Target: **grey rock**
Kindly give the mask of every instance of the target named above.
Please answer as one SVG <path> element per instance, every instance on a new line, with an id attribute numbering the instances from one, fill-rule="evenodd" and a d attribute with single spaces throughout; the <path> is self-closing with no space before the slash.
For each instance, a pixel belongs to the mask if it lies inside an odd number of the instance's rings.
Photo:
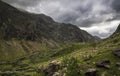
<path id="1" fill-rule="evenodd" d="M 45 69 L 42 65 L 39 69 L 39 72 L 43 72 L 47 75 L 45 76 L 53 76 L 61 67 L 59 63 L 55 62 L 53 62 L 49 63 L 49 64 Z"/>
<path id="2" fill-rule="evenodd" d="M 104 68 L 109 69 L 110 68 L 110 64 L 111 64 L 110 60 L 102 60 L 104 61 L 97 62 L 96 65 L 98 68 Z"/>
<path id="3" fill-rule="evenodd" d="M 120 67 L 120 62 L 117 62 L 116 65 L 118 67 Z"/>
<path id="4" fill-rule="evenodd" d="M 120 58 L 120 50 L 114 50 L 113 53 L 114 55 Z"/>
<path id="5" fill-rule="evenodd" d="M 98 76 L 97 73 L 99 71 L 95 70 L 97 69 L 92 68 L 88 69 L 88 70 L 85 74 L 85 76 Z"/>

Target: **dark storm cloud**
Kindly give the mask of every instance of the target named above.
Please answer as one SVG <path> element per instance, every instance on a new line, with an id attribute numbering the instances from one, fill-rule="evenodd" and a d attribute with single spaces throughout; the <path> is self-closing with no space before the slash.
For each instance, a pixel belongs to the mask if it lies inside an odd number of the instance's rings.
<path id="1" fill-rule="evenodd" d="M 40 0 L 2 0 L 4 1 L 12 4 L 16 4 L 24 7 L 33 6 L 37 4 Z"/>
<path id="2" fill-rule="evenodd" d="M 92 24 L 100 23 L 106 20 L 111 19 L 110 17 L 109 19 L 109 15 L 114 11 L 111 7 L 110 5 L 112 5 L 115 10 L 116 10 L 120 9 L 118 8 L 119 4 L 118 0 L 112 0 L 114 1 L 110 0 L 3 0 L 14 5 L 20 8 L 20 7 L 29 11 L 36 13 L 44 13 L 48 15 L 53 17 L 56 21 L 60 22 L 71 23 L 77 25 L 81 27 L 88 27 L 92 26 Z"/>
<path id="3" fill-rule="evenodd" d="M 71 23 L 83 28 L 87 28 L 88 32 L 89 32 L 94 35 L 99 35 L 97 36 L 104 37 L 109 35 L 116 29 L 113 29 L 113 24 L 114 26 L 115 24 L 114 28 L 118 26 L 116 26 L 119 22 L 120 20 L 120 0 L 3 0 L 15 6 L 16 7 L 24 9 L 30 12 L 37 13 L 43 13 L 55 19 L 53 20 L 60 22 Z M 103 28 L 99 30 L 99 26 L 103 26 L 101 27 Z M 96 26 L 98 26 L 94 29 L 90 29 Z M 109 30 L 105 28 L 109 27 Z M 99 31 L 103 31 L 102 33 Z M 110 22 L 112 24 L 111 26 Z M 111 22 L 115 22 L 113 23 Z M 108 26 L 105 26 L 106 25 Z"/>
<path id="4" fill-rule="evenodd" d="M 105 21 L 109 21 L 120 20 L 120 13 L 115 14 L 112 18 L 111 18 Z"/>
<path id="5" fill-rule="evenodd" d="M 113 16 L 110 18 L 105 21 L 107 21 L 120 20 L 120 0 L 112 0 L 112 2 L 110 6 L 111 8 L 114 12 L 112 12 Z"/>
<path id="6" fill-rule="evenodd" d="M 95 23 L 99 23 L 103 21 L 103 17 L 105 17 L 106 14 L 110 14 L 112 11 L 109 5 L 110 5 L 111 0 L 98 0 L 100 1 L 96 0 L 73 0 L 75 1 L 71 0 L 3 0 L 5 1 L 14 5 L 15 5 L 20 8 L 20 7 L 24 9 L 26 9 L 33 12 L 34 10 L 35 14 L 37 11 L 37 13 L 41 13 L 41 12 L 53 17 L 56 21 L 60 22 L 71 23 L 75 24 L 81 27 L 89 27 L 93 24 Z M 100 17 L 101 15 L 102 17 Z"/>
<path id="7" fill-rule="evenodd" d="M 113 4 L 112 2 L 113 9 L 114 9 L 118 12 L 120 12 L 120 0 L 113 0 Z"/>

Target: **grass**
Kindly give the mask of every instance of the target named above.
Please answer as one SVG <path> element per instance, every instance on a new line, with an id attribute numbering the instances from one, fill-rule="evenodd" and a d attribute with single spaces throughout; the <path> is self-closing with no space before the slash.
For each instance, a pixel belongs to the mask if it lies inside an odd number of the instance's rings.
<path id="1" fill-rule="evenodd" d="M 1 51 L 0 56 L 0 61 L 9 61 L 10 60 L 11 61 L 15 59 L 26 55 L 31 54 L 35 52 L 40 51 L 48 50 L 48 46 L 47 48 L 44 44 L 40 44 L 39 42 L 26 41 L 24 40 L 18 41 L 20 40 L 14 40 L 14 39 L 10 41 L 4 41 L 0 42 L 1 46 L 0 47 L 0 53 Z"/>
<path id="2" fill-rule="evenodd" d="M 46 66 L 53 60 L 56 60 L 62 62 L 62 61 L 66 56 L 66 58 L 73 57 L 77 58 L 78 62 L 80 66 L 81 74 L 81 76 L 84 76 L 84 74 L 86 71 L 86 67 L 89 66 L 90 66 L 97 69 L 100 72 L 98 72 L 100 75 L 103 74 L 106 76 L 112 76 L 114 75 L 119 76 L 120 74 L 119 70 L 120 71 L 118 67 L 116 67 L 116 63 L 119 62 L 120 62 L 120 59 L 112 54 L 112 51 L 116 49 L 117 48 L 119 48 L 120 40 L 120 36 L 114 36 L 116 37 L 109 38 L 96 43 L 90 43 L 86 44 L 82 43 L 77 43 L 65 46 L 63 46 L 57 49 L 52 49 L 44 48 L 44 50 L 36 52 L 35 53 L 28 56 L 24 56 L 26 57 L 22 60 L 19 60 L 14 63 L 17 63 L 13 66 L 12 64 L 0 65 L 0 70 L 4 70 L 16 68 L 19 68 L 24 65 L 25 64 L 29 64 L 29 65 L 24 67 L 24 68 L 28 68 L 23 71 L 25 72 L 21 72 L 21 73 L 33 76 L 40 76 L 40 74 L 36 72 L 36 69 L 40 67 L 39 66 L 43 65 Z M 108 70 L 102 68 L 98 68 L 95 66 L 96 62 L 103 60 L 105 60 L 107 59 L 111 61 L 110 69 Z M 31 47 L 32 42 L 26 44 L 30 47 Z M 23 65 L 19 65 L 17 64 L 23 64 Z M 40 47 L 39 49 L 41 49 Z M 45 50 L 46 49 L 48 50 Z M 32 71 L 29 71 L 30 70 Z"/>

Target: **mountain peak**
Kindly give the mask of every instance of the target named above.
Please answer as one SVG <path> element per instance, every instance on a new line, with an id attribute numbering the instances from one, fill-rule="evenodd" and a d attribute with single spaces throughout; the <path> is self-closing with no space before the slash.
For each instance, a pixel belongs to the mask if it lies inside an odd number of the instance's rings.
<path id="1" fill-rule="evenodd" d="M 119 24 L 116 31 L 118 33 L 120 33 L 120 24 Z"/>
<path id="2" fill-rule="evenodd" d="M 120 34 L 120 24 L 119 24 L 116 30 L 111 36 L 115 36 L 114 35 L 116 36 L 116 34 Z"/>

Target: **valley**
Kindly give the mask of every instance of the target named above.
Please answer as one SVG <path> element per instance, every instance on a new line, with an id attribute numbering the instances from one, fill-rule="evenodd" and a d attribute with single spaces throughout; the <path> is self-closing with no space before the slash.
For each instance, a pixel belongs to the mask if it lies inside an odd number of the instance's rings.
<path id="1" fill-rule="evenodd" d="M 120 74 L 120 24 L 118 27 L 116 31 L 109 38 L 103 39 L 93 36 L 87 32 L 78 28 L 76 25 L 61 23 L 56 22 L 50 17 L 43 14 L 36 14 L 23 11 L 21 11 L 18 9 L 0 0 L 0 76 L 119 76 Z"/>

